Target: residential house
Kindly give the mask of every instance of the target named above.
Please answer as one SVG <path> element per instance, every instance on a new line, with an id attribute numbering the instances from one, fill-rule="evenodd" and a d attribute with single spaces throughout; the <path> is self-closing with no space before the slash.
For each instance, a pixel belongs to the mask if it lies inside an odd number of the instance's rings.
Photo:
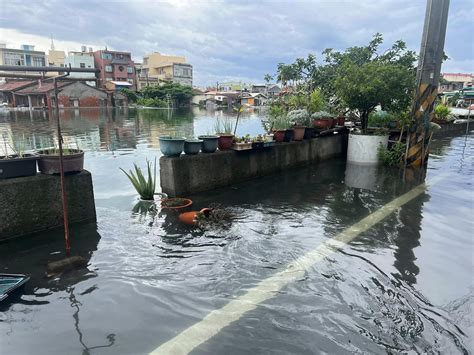
<path id="1" fill-rule="evenodd" d="M 160 80 L 156 77 L 149 77 L 143 70 L 143 64 L 141 63 L 135 63 L 136 72 L 137 80 L 137 90 L 140 91 L 144 88 L 148 86 L 158 85 Z"/>
<path id="2" fill-rule="evenodd" d="M 243 93 L 242 92 L 240 101 L 242 106 L 262 106 L 266 104 L 267 98 L 265 94 L 258 92 L 254 92 L 256 93 Z"/>
<path id="3" fill-rule="evenodd" d="M 447 92 L 452 91 L 461 90 L 467 87 L 472 87 L 474 80 L 474 74 L 454 73 L 442 73 L 438 90 L 440 92 Z"/>
<path id="4" fill-rule="evenodd" d="M 267 85 L 263 84 L 253 84 L 251 87 L 251 92 L 258 93 L 266 94 L 267 89 Z"/>
<path id="5" fill-rule="evenodd" d="M 155 52 L 144 56 L 140 74 L 140 80 L 148 84 L 152 78 L 161 81 L 169 81 L 182 84 L 183 85 L 192 86 L 193 80 L 193 69 L 191 64 L 186 63 L 186 60 L 184 56 L 179 56 L 163 55 L 159 52 Z"/>
<path id="6" fill-rule="evenodd" d="M 135 65 L 131 57 L 131 52 L 111 51 L 106 49 L 104 50 L 100 50 L 93 52 L 95 68 L 100 69 L 98 84 L 98 88 L 105 88 L 108 81 L 127 82 L 131 84 L 130 89 L 136 89 L 136 76 Z"/>
<path id="7" fill-rule="evenodd" d="M 269 84 L 267 87 L 266 91 L 266 95 L 269 97 L 272 97 L 280 95 L 281 89 L 278 85 L 274 84 Z"/>
<path id="8" fill-rule="evenodd" d="M 110 92 L 119 92 L 123 89 L 128 89 L 133 90 L 133 87 L 131 83 L 126 81 L 116 81 L 112 80 L 114 81 L 107 81 L 105 84 L 105 89 Z"/>
<path id="9" fill-rule="evenodd" d="M 28 86 L 32 85 L 36 83 L 36 81 L 30 80 L 11 80 L 4 83 L 0 85 L 0 98 L 2 103 L 6 103 L 9 106 L 13 107 L 17 107 L 16 98 L 14 93 L 19 90 Z"/>
<path id="10" fill-rule="evenodd" d="M 35 51 L 33 45 L 22 45 L 20 49 L 6 48 L 5 44 L 0 44 L 0 64 L 3 65 L 18 66 L 18 71 L 15 73 L 26 73 L 20 69 L 23 67 L 36 67 L 45 66 L 47 62 L 46 56 L 45 52 L 41 51 Z"/>
<path id="11" fill-rule="evenodd" d="M 115 105 L 126 105 L 126 98 L 123 94 L 108 93 L 104 90 L 97 89 L 79 81 L 72 81 L 62 80 L 57 82 L 58 90 L 58 103 L 61 108 L 106 107 Z M 16 81 L 8 82 L 0 86 L 0 93 L 8 99 L 8 103 L 14 107 L 46 108 L 50 109 L 54 107 L 54 85 L 51 80 L 37 81 Z"/>
<path id="12" fill-rule="evenodd" d="M 82 46 L 81 51 L 70 51 L 67 56 L 64 60 L 64 65 L 67 67 L 76 68 L 93 69 L 95 68 L 94 55 L 92 48 L 89 48 L 89 52 L 85 46 Z M 90 79 L 90 81 L 86 81 L 87 84 L 91 86 L 96 86 L 96 78 L 95 73 L 87 73 L 71 72 L 68 77 L 75 78 Z"/>

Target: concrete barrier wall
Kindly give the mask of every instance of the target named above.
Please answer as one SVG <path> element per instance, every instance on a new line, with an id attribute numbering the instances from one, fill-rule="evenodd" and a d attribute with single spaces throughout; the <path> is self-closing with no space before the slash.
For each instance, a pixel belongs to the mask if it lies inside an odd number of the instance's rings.
<path id="1" fill-rule="evenodd" d="M 467 119 L 465 122 L 451 123 L 444 124 L 440 124 L 441 128 L 440 130 L 434 132 L 435 135 L 441 135 L 444 133 L 454 132 L 458 132 L 462 133 L 465 132 L 468 127 L 468 124 Z M 469 130 L 474 129 L 474 120 L 469 121 Z"/>
<path id="2" fill-rule="evenodd" d="M 60 191 L 60 176 L 38 174 L 35 176 L 0 180 L 0 241 L 44 230 L 63 226 L 62 205 Z M 82 221 L 96 221 L 96 215 L 91 174 L 85 170 L 78 174 L 66 175 L 66 186 L 70 223 Z"/>
<path id="3" fill-rule="evenodd" d="M 258 151 L 253 150 L 240 152 L 230 151 L 219 151 L 215 153 L 207 154 L 202 153 L 194 156 L 184 155 L 177 157 L 160 157 L 160 177 L 162 191 L 173 197 L 178 196 L 182 197 L 199 192 L 205 191 L 278 172 L 292 167 L 304 165 L 322 160 L 345 155 L 347 148 L 347 132 L 334 135 L 305 140 L 300 142 L 278 143 L 273 147 L 266 150 Z"/>

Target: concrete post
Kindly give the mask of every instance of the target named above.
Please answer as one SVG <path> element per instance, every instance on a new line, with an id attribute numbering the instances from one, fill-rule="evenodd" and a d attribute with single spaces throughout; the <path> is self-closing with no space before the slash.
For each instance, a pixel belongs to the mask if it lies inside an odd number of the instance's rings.
<path id="1" fill-rule="evenodd" d="M 444 46 L 449 6 L 449 0 L 428 0 L 426 10 L 424 27 L 421 45 L 417 76 L 417 88 L 415 98 L 412 107 L 412 116 L 415 120 L 415 131 L 409 135 L 408 148 L 406 158 L 406 165 L 418 167 L 424 165 L 428 156 L 428 147 L 429 127 L 430 117 L 433 111 L 435 101 L 437 94 L 441 65 L 444 52 Z"/>

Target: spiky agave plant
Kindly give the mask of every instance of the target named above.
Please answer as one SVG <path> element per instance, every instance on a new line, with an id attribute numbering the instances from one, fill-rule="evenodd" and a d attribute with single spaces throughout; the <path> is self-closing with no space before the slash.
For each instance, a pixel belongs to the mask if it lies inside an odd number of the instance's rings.
<path id="1" fill-rule="evenodd" d="M 143 200 L 153 200 L 155 191 L 156 183 L 156 157 L 155 159 L 152 173 L 152 163 L 146 159 L 147 167 L 147 177 L 146 179 L 140 167 L 138 167 L 134 162 L 134 173 L 131 169 L 128 174 L 124 169 L 120 168 L 127 176 L 138 193 Z"/>

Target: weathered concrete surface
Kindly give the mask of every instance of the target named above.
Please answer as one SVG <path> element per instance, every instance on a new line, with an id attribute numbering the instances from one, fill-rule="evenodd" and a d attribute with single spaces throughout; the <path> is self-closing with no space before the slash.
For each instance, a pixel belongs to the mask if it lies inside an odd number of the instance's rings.
<path id="1" fill-rule="evenodd" d="M 440 124 L 441 128 L 437 131 L 434 132 L 435 135 L 441 135 L 445 133 L 452 132 L 461 132 L 459 133 L 465 132 L 468 124 L 467 120 L 464 121 L 466 122 L 450 123 L 444 124 Z M 469 121 L 469 130 L 474 129 L 474 120 Z"/>
<path id="2" fill-rule="evenodd" d="M 338 133 L 340 134 L 305 140 L 300 142 L 278 143 L 273 147 L 267 150 L 259 151 L 254 150 L 241 152 L 227 151 L 219 151 L 215 153 L 206 154 L 202 153 L 192 156 L 183 155 L 179 157 L 160 157 L 160 177 L 162 191 L 171 196 L 184 196 L 200 192 L 275 173 L 292 167 L 304 165 L 322 160 L 345 155 L 347 148 L 347 133 Z"/>
<path id="3" fill-rule="evenodd" d="M 59 227 L 63 225 L 62 205 L 60 191 L 60 176 L 38 174 L 35 176 L 0 180 L 0 241 L 48 229 Z M 96 221 L 96 215 L 91 174 L 84 170 L 78 174 L 66 175 L 66 186 L 70 223 L 85 221 Z"/>

